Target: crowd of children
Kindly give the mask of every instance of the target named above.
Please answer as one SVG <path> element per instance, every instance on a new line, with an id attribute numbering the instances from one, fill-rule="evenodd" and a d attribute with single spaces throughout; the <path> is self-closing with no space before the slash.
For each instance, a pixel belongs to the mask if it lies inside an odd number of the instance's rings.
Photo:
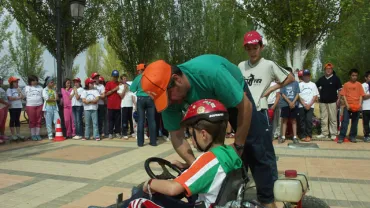
<path id="1" fill-rule="evenodd" d="M 270 109 L 274 111 L 272 128 L 273 138 L 278 139 L 280 144 L 285 141 L 287 131 L 288 123 L 290 124 L 293 136 L 293 142 L 298 143 L 298 138 L 305 142 L 310 142 L 312 138 L 314 109 L 316 101 L 321 101 L 319 93 L 319 89 L 321 89 L 321 81 L 315 83 L 311 81 L 311 72 L 307 69 L 298 72 L 299 82 L 296 81 L 270 94 L 268 100 Z M 358 135 L 358 123 L 361 111 L 362 112 L 364 135 L 364 142 L 370 142 L 370 94 L 369 90 L 370 82 L 370 71 L 365 73 L 365 82 L 362 84 L 357 81 L 359 73 L 357 69 L 351 69 L 349 73 L 350 80 L 340 87 L 336 87 L 338 92 L 339 102 L 336 108 L 341 116 L 337 115 L 341 124 L 339 130 L 331 130 L 331 140 L 337 139 L 337 143 L 342 143 L 346 137 L 349 123 L 351 119 L 351 126 L 348 139 L 352 142 L 356 143 L 356 138 Z M 322 131 L 328 131 L 328 126 L 324 126 Z M 328 109 L 320 109 L 321 113 Z M 320 108 L 325 108 L 325 105 L 320 105 Z M 292 71 L 288 66 L 287 71 Z M 323 125 L 329 125 L 326 121 Z M 324 138 L 320 134 L 318 138 Z M 331 84 L 336 83 L 330 82 Z M 277 105 L 277 100 L 279 100 Z"/>

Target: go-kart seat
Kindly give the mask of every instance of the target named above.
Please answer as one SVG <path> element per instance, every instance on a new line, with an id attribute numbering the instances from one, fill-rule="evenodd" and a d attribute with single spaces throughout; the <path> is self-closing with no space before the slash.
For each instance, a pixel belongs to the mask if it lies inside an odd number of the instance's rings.
<path id="1" fill-rule="evenodd" d="M 221 188 L 214 205 L 221 206 L 225 206 L 227 202 L 237 200 L 239 188 L 244 184 L 248 184 L 249 180 L 247 176 L 247 173 L 244 168 L 242 168 L 238 169 L 231 172 L 227 174 L 227 175 L 221 186 Z"/>

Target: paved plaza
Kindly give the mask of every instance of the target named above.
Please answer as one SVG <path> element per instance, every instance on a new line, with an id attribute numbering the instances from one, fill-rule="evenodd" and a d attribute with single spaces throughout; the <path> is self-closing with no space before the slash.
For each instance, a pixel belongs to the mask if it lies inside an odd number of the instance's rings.
<path id="1" fill-rule="evenodd" d="M 155 147 L 147 145 L 141 148 L 137 148 L 135 139 L 128 140 L 115 139 L 99 141 L 83 141 L 67 140 L 63 142 L 50 142 L 45 140 L 37 142 L 29 141 L 4 145 L 0 146 L 0 208 L 27 208 L 40 207 L 85 208 L 90 205 L 97 205 L 104 206 L 114 203 L 117 193 L 123 192 L 125 199 L 130 195 L 131 187 L 142 182 L 148 178 L 143 166 L 145 159 L 152 156 L 161 157 L 169 160 L 178 159 L 177 155 L 174 151 L 170 142 L 160 142 L 159 146 Z M 288 169 L 295 169 L 308 174 L 311 188 L 309 194 L 324 199 L 332 207 L 370 207 L 370 145 L 360 142 L 355 144 L 351 143 L 338 144 L 328 141 L 318 141 L 319 149 L 294 149 L 287 147 L 287 143 L 283 144 L 275 144 L 275 149 L 278 156 L 278 164 L 279 172 Z M 227 139 L 228 144 L 234 139 Z"/>

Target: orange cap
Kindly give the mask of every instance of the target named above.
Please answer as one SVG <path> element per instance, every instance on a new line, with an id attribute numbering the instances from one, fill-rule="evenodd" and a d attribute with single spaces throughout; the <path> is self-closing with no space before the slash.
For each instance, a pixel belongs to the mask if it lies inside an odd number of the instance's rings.
<path id="1" fill-rule="evenodd" d="M 9 84 L 15 81 L 21 80 L 20 79 L 13 76 L 11 76 L 8 80 L 8 82 Z"/>
<path id="2" fill-rule="evenodd" d="M 171 65 L 162 60 L 158 60 L 148 65 L 142 75 L 141 84 L 143 91 L 149 95 L 154 101 L 157 111 L 160 112 L 166 109 L 168 105 L 168 101 L 167 88 L 171 78 Z"/>
<path id="3" fill-rule="evenodd" d="M 324 70 L 325 69 L 329 67 L 334 68 L 334 65 L 333 64 L 329 62 L 330 63 L 326 63 L 324 66 Z"/>
<path id="4" fill-rule="evenodd" d="M 145 64 L 141 63 L 142 64 L 138 64 L 137 67 L 137 71 L 142 70 L 146 69 L 145 68 Z"/>

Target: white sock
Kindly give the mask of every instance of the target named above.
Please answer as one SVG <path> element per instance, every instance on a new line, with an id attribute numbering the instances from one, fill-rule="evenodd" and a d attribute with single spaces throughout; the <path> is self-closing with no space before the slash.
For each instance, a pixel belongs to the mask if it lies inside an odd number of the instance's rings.
<path id="1" fill-rule="evenodd" d="M 35 128 L 35 135 L 39 136 L 40 134 L 40 128 Z"/>
<path id="2" fill-rule="evenodd" d="M 285 139 L 285 136 L 282 136 L 282 139 Z"/>
<path id="3" fill-rule="evenodd" d="M 35 134 L 35 128 L 33 128 L 29 129 L 31 130 L 31 136 L 34 136 Z"/>

